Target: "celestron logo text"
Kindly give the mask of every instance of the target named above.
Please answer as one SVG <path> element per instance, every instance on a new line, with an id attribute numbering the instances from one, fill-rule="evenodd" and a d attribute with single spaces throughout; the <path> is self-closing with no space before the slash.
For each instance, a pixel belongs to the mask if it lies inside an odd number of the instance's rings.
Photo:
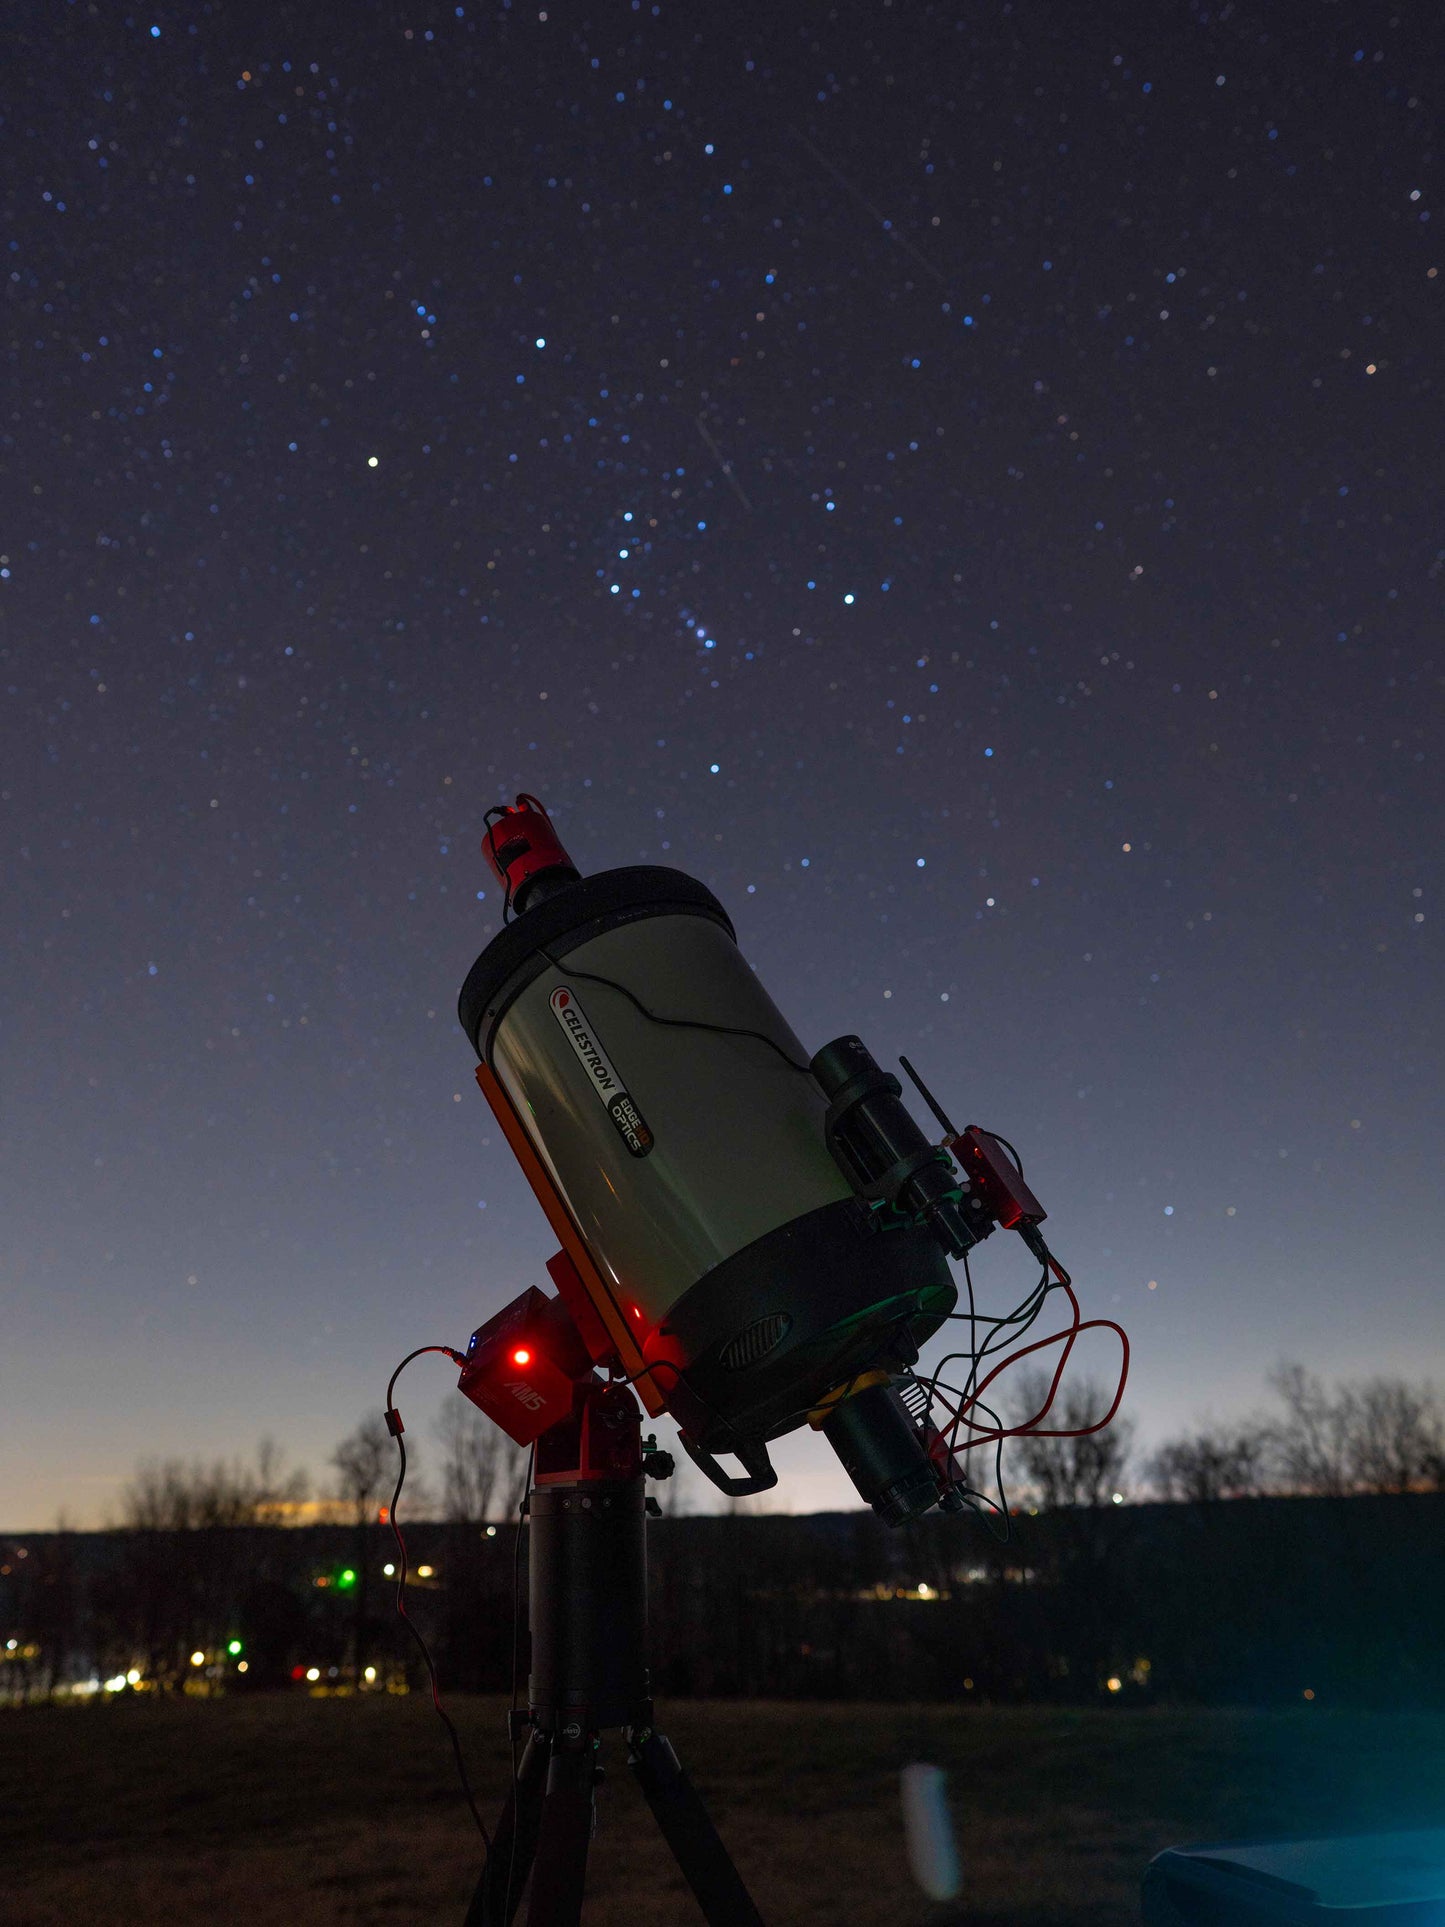
<path id="1" fill-rule="evenodd" d="M 586 1019 L 570 987 L 560 986 L 550 994 L 549 1004 L 620 1136 L 632 1156 L 645 1157 L 654 1145 L 653 1135 Z"/>

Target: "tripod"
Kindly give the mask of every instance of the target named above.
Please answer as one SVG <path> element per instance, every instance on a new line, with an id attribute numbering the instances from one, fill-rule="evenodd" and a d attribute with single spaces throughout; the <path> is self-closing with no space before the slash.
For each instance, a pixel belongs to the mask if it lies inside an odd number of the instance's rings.
<path id="1" fill-rule="evenodd" d="M 528 1711 L 512 1714 L 511 1747 L 526 1741 L 488 1858 L 468 1910 L 465 1927 L 510 1927 L 531 1874 L 527 1927 L 579 1927 L 597 1787 L 604 1777 L 597 1759 L 603 1729 L 623 1729 L 629 1764 L 709 1927 L 764 1927 L 760 1915 L 669 1742 L 655 1729 L 646 1659 L 646 1513 L 639 1413 L 631 1394 L 591 1377 L 580 1385 L 572 1416 L 538 1439 L 537 1479 L 530 1501 L 529 1608 L 532 1654 Z"/>

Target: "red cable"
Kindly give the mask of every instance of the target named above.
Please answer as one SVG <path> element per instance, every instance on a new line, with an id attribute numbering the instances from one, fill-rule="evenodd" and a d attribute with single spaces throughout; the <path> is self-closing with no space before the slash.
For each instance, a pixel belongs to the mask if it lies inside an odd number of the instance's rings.
<path id="1" fill-rule="evenodd" d="M 1126 1387 L 1130 1363 L 1130 1348 L 1127 1334 L 1118 1322 L 1105 1318 L 1084 1320 L 1070 1280 L 1061 1275 L 1061 1284 L 1073 1309 L 1073 1322 L 1062 1331 L 1043 1337 L 1006 1355 L 956 1408 L 940 1395 L 940 1402 L 953 1414 L 952 1421 L 940 1434 L 934 1454 L 947 1460 L 955 1449 L 969 1450 L 1013 1437 L 1028 1436 L 1046 1438 L 1083 1437 L 1104 1429 L 1117 1414 Z M 1120 1374 L 1114 1398 L 1103 1418 L 1079 1428 L 1040 1429 L 1040 1422 L 1049 1414 L 1077 1337 L 1089 1329 L 1112 1329 L 1120 1339 L 1122 1354 Z M 1030 1354 L 1060 1342 L 1064 1346 L 1041 1409 L 1028 1420 L 1016 1426 L 979 1427 L 968 1415 L 991 1383 L 1011 1366 Z M 959 1428 L 966 1424 L 974 1434 L 960 1448 L 957 1443 Z"/>

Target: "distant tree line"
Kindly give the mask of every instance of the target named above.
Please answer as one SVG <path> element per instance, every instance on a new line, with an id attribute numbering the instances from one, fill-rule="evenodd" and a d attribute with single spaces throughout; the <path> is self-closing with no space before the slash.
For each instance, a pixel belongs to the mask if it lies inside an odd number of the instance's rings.
<path id="1" fill-rule="evenodd" d="M 1031 1502 L 1041 1509 L 1107 1504 L 1115 1494 L 1202 1504 L 1223 1499 L 1293 1496 L 1326 1497 L 1445 1490 L 1445 1403 L 1434 1384 L 1380 1376 L 1330 1386 L 1295 1362 L 1275 1367 L 1267 1381 L 1275 1407 L 1245 1420 L 1202 1423 L 1136 1461 L 1131 1421 L 1117 1418 L 1105 1431 L 1071 1438 L 1027 1437 L 1011 1442 L 1005 1456 Z M 1054 1431 L 1081 1431 L 1108 1407 L 1104 1388 L 1086 1379 L 1066 1383 L 1045 1422 Z M 1044 1374 L 1022 1374 L 1012 1408 L 1017 1419 L 1041 1408 L 1048 1382 Z"/>
<path id="2" fill-rule="evenodd" d="M 1439 1398 L 1430 1387 L 1377 1378 L 1328 1388 L 1295 1365 L 1273 1373 L 1274 1408 L 1250 1424 L 1200 1425 L 1133 1466 L 1129 1430 L 1015 1442 L 1010 1516 L 970 1521 L 933 1515 L 892 1533 L 870 1514 L 671 1516 L 653 1525 L 651 1578 L 654 1674 L 663 1693 L 887 1698 L 1304 1700 L 1409 1705 L 1445 1700 L 1445 1467 Z M 384 1519 L 395 1474 L 395 1445 L 373 1416 L 337 1446 L 321 1501 L 325 1523 L 296 1527 L 309 1486 L 268 1443 L 250 1464 L 148 1464 L 137 1470 L 112 1531 L 0 1537 L 0 1698 L 34 1697 L 91 1678 L 139 1691 L 378 1690 L 414 1682 L 416 1659 L 394 1616 L 395 1545 Z M 506 1690 L 512 1672 L 514 1596 L 525 1622 L 526 1560 L 516 1521 L 525 1460 L 496 1429 L 458 1399 L 438 1428 L 431 1494 L 414 1487 L 406 1530 L 414 1583 L 409 1605 L 453 1690 Z M 1054 1429 L 1080 1432 L 1102 1406 L 1087 1381 L 1064 1392 Z"/>
<path id="3" fill-rule="evenodd" d="M 1431 1384 L 1379 1377 L 1329 1387 L 1295 1362 L 1278 1366 L 1268 1381 L 1279 1403 L 1278 1411 L 1244 1423 L 1206 1425 L 1161 1447 L 1149 1462 L 1146 1475 L 1156 1497 L 1196 1501 L 1290 1493 L 1334 1497 L 1365 1493 L 1399 1493 L 1445 1489 L 1445 1421 L 1439 1392 Z"/>

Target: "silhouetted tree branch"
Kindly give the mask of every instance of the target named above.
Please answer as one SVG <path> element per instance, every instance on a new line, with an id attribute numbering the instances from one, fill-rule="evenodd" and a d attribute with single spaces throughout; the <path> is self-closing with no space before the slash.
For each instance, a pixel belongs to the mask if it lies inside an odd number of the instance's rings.
<path id="1" fill-rule="evenodd" d="M 1445 1489 L 1445 1418 L 1439 1393 L 1433 1385 L 1380 1376 L 1330 1386 L 1296 1362 L 1284 1362 L 1271 1371 L 1268 1382 L 1282 1409 L 1263 1418 L 1228 1424 L 1205 1424 L 1193 1433 L 1165 1442 L 1148 1464 L 1151 1484 L 1162 1499 L 1204 1500 L 1274 1494 L 1324 1497 Z"/>
<path id="2" fill-rule="evenodd" d="M 500 1428 L 460 1395 L 448 1400 L 437 1420 L 436 1434 L 443 1451 L 441 1470 L 443 1516 L 452 1523 L 477 1524 L 514 1517 L 522 1496 L 527 1456 Z"/>
<path id="3" fill-rule="evenodd" d="M 1206 1423 L 1192 1434 L 1167 1442 L 1151 1457 L 1146 1471 L 1157 1496 L 1167 1500 L 1197 1503 L 1259 1495 L 1267 1486 L 1266 1462 L 1269 1440 L 1262 1425 L 1248 1422 L 1234 1425 Z"/>
<path id="4" fill-rule="evenodd" d="M 1052 1509 L 1063 1506 L 1097 1506 L 1111 1502 L 1113 1494 L 1123 1488 L 1135 1429 L 1131 1420 L 1117 1418 L 1103 1430 L 1072 1438 L 1024 1436 L 1006 1446 L 1041 1508 Z M 1107 1410 L 1113 1394 L 1093 1379 L 1066 1379 L 1041 1425 L 1047 1431 L 1078 1431 L 1095 1423 Z M 1019 1373 L 1010 1410 L 1015 1425 L 1041 1411 L 1052 1375 L 1041 1371 Z"/>
<path id="5" fill-rule="evenodd" d="M 397 1449 L 381 1415 L 372 1411 L 335 1447 L 330 1461 L 336 1473 L 335 1492 L 340 1503 L 350 1511 L 356 1534 L 356 1578 L 352 1643 L 352 1671 L 354 1684 L 359 1688 L 363 1682 L 366 1653 L 370 1574 L 369 1527 L 380 1518 L 382 1494 L 390 1490 L 396 1475 Z"/>
<path id="6" fill-rule="evenodd" d="M 176 1531 L 215 1527 L 283 1523 L 287 1512 L 306 1498 L 310 1483 L 303 1470 L 285 1471 L 283 1452 L 272 1439 L 263 1439 L 258 1446 L 254 1468 L 239 1461 L 188 1462 L 177 1459 L 142 1461 L 121 1497 L 121 1523 L 131 1529 Z"/>

